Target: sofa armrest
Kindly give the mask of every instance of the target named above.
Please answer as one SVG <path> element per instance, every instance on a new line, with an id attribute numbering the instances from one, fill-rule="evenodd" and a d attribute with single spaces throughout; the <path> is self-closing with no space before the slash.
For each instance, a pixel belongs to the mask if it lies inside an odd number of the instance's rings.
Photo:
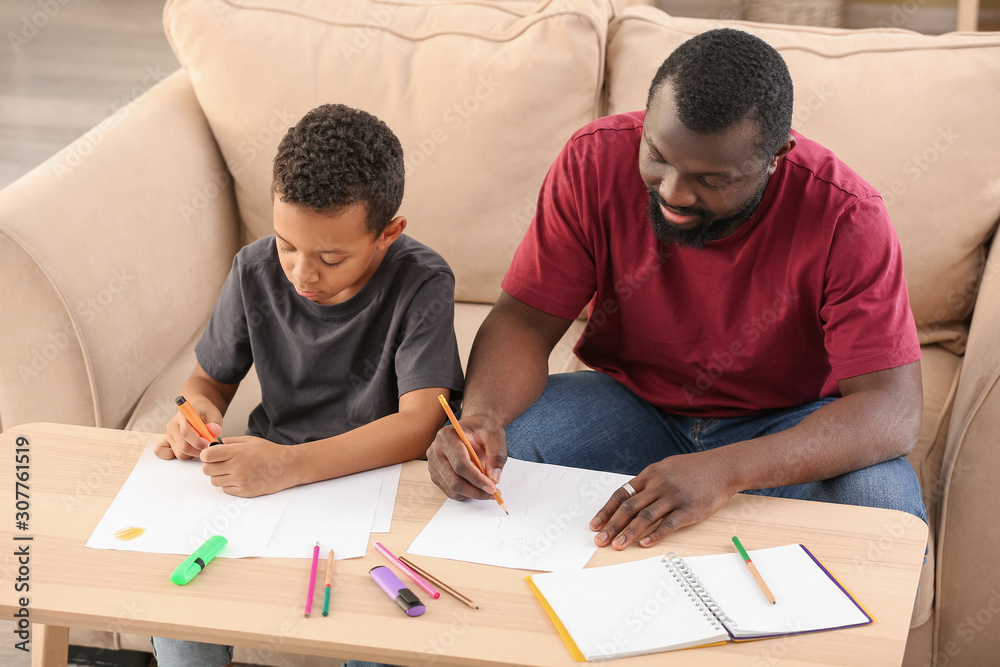
<path id="1" fill-rule="evenodd" d="M 143 390 L 207 319 L 240 241 L 240 227 L 231 178 L 184 70 L 179 70 L 0 193 L 0 385 L 0 424 L 3 428 L 35 420 L 121 428 Z"/>
<path id="2" fill-rule="evenodd" d="M 1000 440 L 1000 346 L 996 345 L 1000 337 L 1000 244 L 994 242 L 985 267 L 975 307 L 952 415 L 942 469 L 942 501 L 937 546 L 935 634 L 937 638 L 936 655 L 942 652 L 957 659 L 949 665 L 979 665 L 992 663 L 1000 653 L 1000 633 L 981 624 L 986 614 L 992 619 L 1000 610 L 1000 588 L 996 584 L 996 555 L 1000 549 L 1000 525 L 993 519 L 989 508 L 1000 504 Z"/>

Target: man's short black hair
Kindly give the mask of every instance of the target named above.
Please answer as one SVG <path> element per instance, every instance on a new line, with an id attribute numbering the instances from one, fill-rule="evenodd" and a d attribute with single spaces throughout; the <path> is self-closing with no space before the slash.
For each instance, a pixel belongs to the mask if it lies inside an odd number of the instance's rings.
<path id="1" fill-rule="evenodd" d="M 319 213 L 334 213 L 352 204 L 367 203 L 366 229 L 376 236 L 380 235 L 399 209 L 403 197 L 405 174 L 402 146 L 398 138 L 384 122 L 369 113 L 340 104 L 326 104 L 309 111 L 281 140 L 273 165 L 272 196 L 279 196 L 281 201 L 307 208 Z"/>
<path id="2" fill-rule="evenodd" d="M 660 87 L 669 82 L 673 88 L 678 115 L 683 125 L 690 131 L 701 134 L 712 134 L 722 132 L 748 117 L 759 124 L 761 138 L 758 150 L 762 157 L 771 158 L 785 142 L 791 128 L 793 97 L 793 84 L 785 62 L 775 49 L 759 38 L 743 31 L 724 28 L 702 33 L 681 44 L 660 66 L 653 79 L 647 100 L 647 110 Z"/>

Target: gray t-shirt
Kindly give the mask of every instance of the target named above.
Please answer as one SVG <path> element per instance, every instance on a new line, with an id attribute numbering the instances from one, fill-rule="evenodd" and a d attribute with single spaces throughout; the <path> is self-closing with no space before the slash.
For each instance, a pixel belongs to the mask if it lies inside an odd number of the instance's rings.
<path id="1" fill-rule="evenodd" d="M 319 305 L 298 295 L 282 270 L 272 235 L 244 247 L 236 256 L 207 327 L 196 346 L 197 360 L 209 375 L 221 383 L 237 384 L 255 363 L 263 398 L 250 417 L 247 433 L 281 444 L 296 444 L 338 435 L 398 411 L 398 397 L 411 391 L 431 387 L 449 388 L 454 402 L 462 395 L 463 379 L 454 327 L 454 275 L 445 261 L 435 252 L 404 234 L 391 245 L 373 277 L 354 297 L 338 305 Z"/>

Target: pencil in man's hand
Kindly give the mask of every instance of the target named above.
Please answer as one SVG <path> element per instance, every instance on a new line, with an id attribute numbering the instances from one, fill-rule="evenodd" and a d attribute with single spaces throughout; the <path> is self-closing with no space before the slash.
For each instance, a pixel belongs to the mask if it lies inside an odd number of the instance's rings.
<path id="1" fill-rule="evenodd" d="M 480 471 L 484 474 L 488 476 L 484 467 L 477 455 L 459 422 L 444 396 L 439 394 L 438 398 L 448 417 L 466 448 L 472 460 Z M 493 496 L 505 514 L 510 515 L 503 501 L 498 488 Z"/>

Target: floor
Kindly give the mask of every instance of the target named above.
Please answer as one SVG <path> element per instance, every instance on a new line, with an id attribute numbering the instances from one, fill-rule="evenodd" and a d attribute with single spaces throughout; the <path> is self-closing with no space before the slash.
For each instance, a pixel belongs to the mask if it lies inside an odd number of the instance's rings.
<path id="1" fill-rule="evenodd" d="M 151 85 L 179 67 L 162 29 L 163 0 L 3 0 L 0 4 L 0 176 L 0 188 L 7 186 L 107 117 L 114 110 L 130 102 Z"/>

